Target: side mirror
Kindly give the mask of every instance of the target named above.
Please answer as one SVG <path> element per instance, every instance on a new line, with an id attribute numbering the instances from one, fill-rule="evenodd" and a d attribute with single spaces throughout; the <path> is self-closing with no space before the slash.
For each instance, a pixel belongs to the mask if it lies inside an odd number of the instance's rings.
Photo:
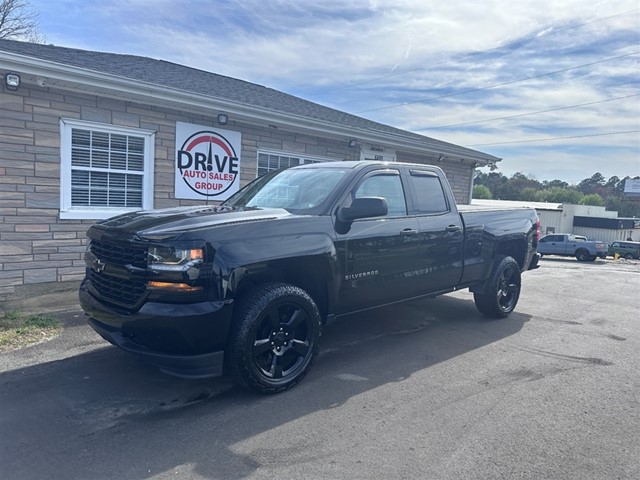
<path id="1" fill-rule="evenodd" d="M 351 206 L 347 207 L 340 207 L 337 213 L 337 217 L 340 222 L 349 223 L 357 219 L 384 216 L 388 214 L 388 204 L 386 199 L 382 197 L 362 197 L 353 199 Z"/>

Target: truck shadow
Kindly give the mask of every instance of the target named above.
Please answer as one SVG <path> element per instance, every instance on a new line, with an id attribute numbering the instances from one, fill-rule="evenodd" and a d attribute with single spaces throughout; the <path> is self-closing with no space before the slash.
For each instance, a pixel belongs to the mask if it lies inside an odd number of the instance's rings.
<path id="1" fill-rule="evenodd" d="M 6 372 L 0 375 L 0 478 L 25 479 L 44 478 L 46 472 L 55 472 L 55 478 L 77 479 L 96 478 L 150 478 L 186 465 L 205 478 L 241 478 L 254 474 L 258 468 L 269 468 L 283 449 L 289 449 L 286 460 L 293 464 L 315 460 L 312 417 L 326 414 L 365 393 L 387 384 L 396 384 L 398 389 L 412 375 L 420 374 L 428 382 L 428 368 L 516 334 L 531 317 L 517 312 L 506 320 L 487 321 L 477 312 L 471 300 L 456 294 L 389 307 L 353 315 L 327 327 L 323 333 L 321 353 L 307 378 L 292 391 L 272 396 L 260 396 L 235 387 L 226 378 L 197 381 L 187 381 L 164 375 L 113 347 L 107 347 L 63 360 Z M 261 441 L 261 448 L 242 453 L 242 442 L 270 435 L 282 429 L 282 442 Z"/>

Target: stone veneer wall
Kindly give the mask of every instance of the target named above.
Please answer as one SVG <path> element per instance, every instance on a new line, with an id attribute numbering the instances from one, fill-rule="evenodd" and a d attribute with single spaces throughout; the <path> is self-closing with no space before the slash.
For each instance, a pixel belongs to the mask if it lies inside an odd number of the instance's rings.
<path id="1" fill-rule="evenodd" d="M 76 288 L 84 273 L 83 253 L 85 248 L 85 232 L 94 221 L 63 220 L 59 218 L 60 194 L 60 117 L 155 130 L 155 165 L 154 208 L 182 205 L 202 204 L 202 201 L 178 200 L 174 198 L 174 180 L 175 122 L 180 121 L 218 127 L 214 122 L 216 111 L 211 117 L 158 107 L 36 86 L 23 83 L 17 92 L 0 92 L 0 302 Z M 242 132 L 241 186 L 256 177 L 257 148 L 268 148 L 281 151 L 346 160 L 358 159 L 359 149 L 347 147 L 346 142 L 235 122 L 230 117 L 230 123 L 222 128 Z M 445 169 L 459 201 L 467 204 L 471 170 L 462 164 L 454 166 L 444 163 Z M 411 155 L 403 155 L 399 151 L 398 160 L 428 163 L 433 158 Z"/>

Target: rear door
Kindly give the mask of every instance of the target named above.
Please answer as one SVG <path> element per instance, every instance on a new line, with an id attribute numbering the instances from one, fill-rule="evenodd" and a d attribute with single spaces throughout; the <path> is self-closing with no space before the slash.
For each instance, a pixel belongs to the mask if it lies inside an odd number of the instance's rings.
<path id="1" fill-rule="evenodd" d="M 406 173 L 411 192 L 412 203 L 409 211 L 416 216 L 418 222 L 420 247 L 419 255 L 416 261 L 416 281 L 419 285 L 420 293 L 428 293 L 449 289 L 459 284 L 463 270 L 463 249 L 464 237 L 462 220 L 457 210 L 453 204 L 453 199 L 448 199 L 440 178 L 437 173 L 426 168 L 411 168 Z"/>

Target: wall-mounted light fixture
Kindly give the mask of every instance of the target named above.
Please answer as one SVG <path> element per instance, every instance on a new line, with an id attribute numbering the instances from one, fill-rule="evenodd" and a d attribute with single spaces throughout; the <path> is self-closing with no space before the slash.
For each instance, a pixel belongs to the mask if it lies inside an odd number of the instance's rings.
<path id="1" fill-rule="evenodd" d="M 228 122 L 228 115 L 223 113 L 219 113 L 217 117 L 217 120 L 220 125 L 226 125 Z"/>
<path id="2" fill-rule="evenodd" d="M 7 72 L 4 79 L 5 81 L 5 86 L 7 90 L 16 91 L 19 87 L 21 82 L 20 75 L 17 73 L 11 72 Z"/>
<path id="3" fill-rule="evenodd" d="M 355 138 L 351 138 L 348 143 L 349 147 L 353 148 L 354 147 L 357 145 L 357 140 Z"/>

